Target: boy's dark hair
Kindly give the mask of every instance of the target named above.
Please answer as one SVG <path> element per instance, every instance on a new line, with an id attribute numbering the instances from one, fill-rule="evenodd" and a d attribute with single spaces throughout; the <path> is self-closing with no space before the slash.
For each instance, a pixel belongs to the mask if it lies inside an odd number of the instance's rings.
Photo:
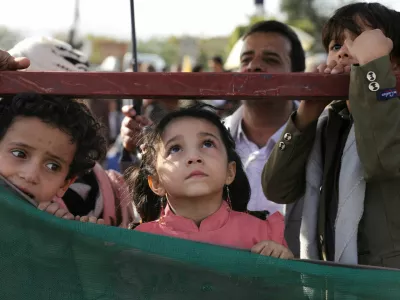
<path id="1" fill-rule="evenodd" d="M 234 161 L 236 164 L 236 175 L 234 180 L 229 186 L 230 199 L 233 210 L 243 212 L 247 210 L 247 206 L 250 196 L 250 185 L 242 165 L 241 160 L 235 150 L 235 143 L 229 132 L 223 124 L 218 116 L 215 112 L 213 107 L 202 103 L 199 103 L 192 106 L 188 107 L 172 112 L 167 115 L 155 126 L 146 128 L 143 141 L 146 146 L 146 150 L 143 155 L 141 165 L 135 175 L 131 176 L 129 185 L 133 193 L 134 202 L 143 222 L 148 222 L 156 220 L 160 217 L 161 209 L 166 203 L 166 199 L 161 198 L 152 192 L 148 184 L 148 176 L 152 176 L 156 175 L 155 165 L 157 153 L 156 145 L 160 142 L 161 136 L 168 124 L 175 119 L 186 117 L 191 117 L 208 121 L 218 128 L 223 142 L 226 148 L 228 158 L 228 162 Z M 228 196 L 225 188 L 224 190 L 224 200 Z"/>
<path id="2" fill-rule="evenodd" d="M 339 42 L 343 42 L 343 33 L 345 29 L 357 35 L 362 34 L 362 29 L 360 26 L 360 21 L 374 29 L 381 29 L 385 35 L 393 41 L 393 46 L 392 55 L 398 59 L 400 58 L 400 13 L 385 6 L 379 3 L 352 3 L 344 6 L 338 9 L 325 25 L 322 32 L 322 38 L 323 44 L 327 52 L 329 51 L 329 45 L 332 40 Z"/>
<path id="3" fill-rule="evenodd" d="M 221 56 L 214 56 L 212 59 L 213 62 L 220 65 L 223 65 L 223 60 Z"/>
<path id="4" fill-rule="evenodd" d="M 269 21 L 262 21 L 252 25 L 243 38 L 244 41 L 248 36 L 258 32 L 267 33 L 275 33 L 279 34 L 283 36 L 289 40 L 291 44 L 291 51 L 290 56 L 291 62 L 292 72 L 304 72 L 305 68 L 305 53 L 300 41 L 296 33 L 287 25 L 283 23 L 276 21 L 271 20 Z"/>
<path id="5" fill-rule="evenodd" d="M 102 131 L 103 127 L 92 114 L 88 108 L 82 101 L 64 97 L 58 97 L 29 93 L 15 95 L 0 99 L 0 139 L 2 139 L 13 122 L 16 117 L 35 117 L 46 123 L 59 129 L 68 134 L 71 138 L 71 142 L 77 144 L 76 152 L 68 174 L 67 179 L 77 176 L 94 167 L 96 161 L 103 159 L 106 153 L 106 140 Z"/>

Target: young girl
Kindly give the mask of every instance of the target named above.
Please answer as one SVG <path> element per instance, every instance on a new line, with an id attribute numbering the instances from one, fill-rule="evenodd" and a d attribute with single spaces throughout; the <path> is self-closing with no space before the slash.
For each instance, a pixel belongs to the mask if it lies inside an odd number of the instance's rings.
<path id="1" fill-rule="evenodd" d="M 250 194 L 250 187 L 239 157 L 235 151 L 235 144 L 228 131 L 221 122 L 218 116 L 204 105 L 194 106 L 170 113 L 145 134 L 142 163 L 134 181 L 134 195 L 135 203 L 144 223 L 135 229 L 144 232 L 163 235 L 236 248 L 247 249 L 259 254 L 287 259 L 294 257 L 285 242 L 283 216 L 278 213 L 271 215 L 266 222 L 245 213 Z"/>

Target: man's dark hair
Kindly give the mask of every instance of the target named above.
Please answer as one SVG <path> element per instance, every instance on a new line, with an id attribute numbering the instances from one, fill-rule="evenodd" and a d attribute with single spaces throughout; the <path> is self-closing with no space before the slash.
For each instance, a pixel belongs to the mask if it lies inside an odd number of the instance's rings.
<path id="1" fill-rule="evenodd" d="M 220 65 L 223 65 L 223 60 L 221 56 L 214 56 L 212 59 L 213 62 Z"/>
<path id="2" fill-rule="evenodd" d="M 343 42 L 343 33 L 346 29 L 357 36 L 362 33 L 362 25 L 364 24 L 374 29 L 381 29 L 385 35 L 393 41 L 393 46 L 392 55 L 398 59 L 400 59 L 400 13 L 385 6 L 379 3 L 352 3 L 338 9 L 325 25 L 322 32 L 322 38 L 323 44 L 327 52 L 329 51 L 329 43 L 333 40 L 339 43 Z"/>
<path id="3" fill-rule="evenodd" d="M 72 143 L 76 144 L 76 152 L 72 163 L 71 163 L 67 179 L 80 175 L 94 167 L 96 161 L 101 160 L 105 157 L 106 151 L 106 141 L 101 123 L 94 117 L 86 105 L 80 100 L 73 99 L 68 97 L 58 97 L 29 93 L 7 97 L 0 99 L 0 140 L 4 137 L 16 117 L 35 117 L 46 123 L 59 129 L 69 135 Z"/>
<path id="4" fill-rule="evenodd" d="M 289 40 L 291 44 L 291 51 L 290 56 L 291 62 L 292 72 L 304 72 L 305 68 L 305 53 L 300 41 L 296 33 L 287 25 L 283 23 L 276 21 L 263 21 L 257 23 L 250 27 L 250 28 L 244 36 L 243 40 L 252 34 L 260 32 L 265 33 L 275 33 L 279 34 L 283 36 Z"/>

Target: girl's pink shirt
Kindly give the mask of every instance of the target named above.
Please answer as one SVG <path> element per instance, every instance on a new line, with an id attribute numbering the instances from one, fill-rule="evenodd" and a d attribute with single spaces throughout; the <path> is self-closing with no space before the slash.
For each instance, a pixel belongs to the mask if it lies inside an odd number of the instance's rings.
<path id="1" fill-rule="evenodd" d="M 243 249 L 250 249 L 256 244 L 262 241 L 273 241 L 286 247 L 288 246 L 284 238 L 284 217 L 278 211 L 270 216 L 264 221 L 245 213 L 232 211 L 224 200 L 221 207 L 213 214 L 202 221 L 199 227 L 191 220 L 174 214 L 168 205 L 166 208 L 164 214 L 159 220 L 142 224 L 135 228 L 137 230 L 143 232 L 174 237 L 229 247 Z"/>

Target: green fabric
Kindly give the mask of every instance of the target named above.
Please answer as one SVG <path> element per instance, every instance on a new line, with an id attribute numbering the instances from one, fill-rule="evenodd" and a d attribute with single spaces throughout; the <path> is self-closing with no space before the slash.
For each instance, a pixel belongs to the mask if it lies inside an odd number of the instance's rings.
<path id="1" fill-rule="evenodd" d="M 321 299 L 327 294 L 334 295 L 338 299 L 400 299 L 400 272 L 388 270 L 377 270 L 336 267 L 298 261 L 284 261 L 256 255 L 241 251 L 165 237 L 159 237 L 122 229 L 59 219 L 36 209 L 4 186 L 0 186 L 0 273 L 0 299 L 4 300 L 87 299 L 107 300 L 146 299 Z"/>

